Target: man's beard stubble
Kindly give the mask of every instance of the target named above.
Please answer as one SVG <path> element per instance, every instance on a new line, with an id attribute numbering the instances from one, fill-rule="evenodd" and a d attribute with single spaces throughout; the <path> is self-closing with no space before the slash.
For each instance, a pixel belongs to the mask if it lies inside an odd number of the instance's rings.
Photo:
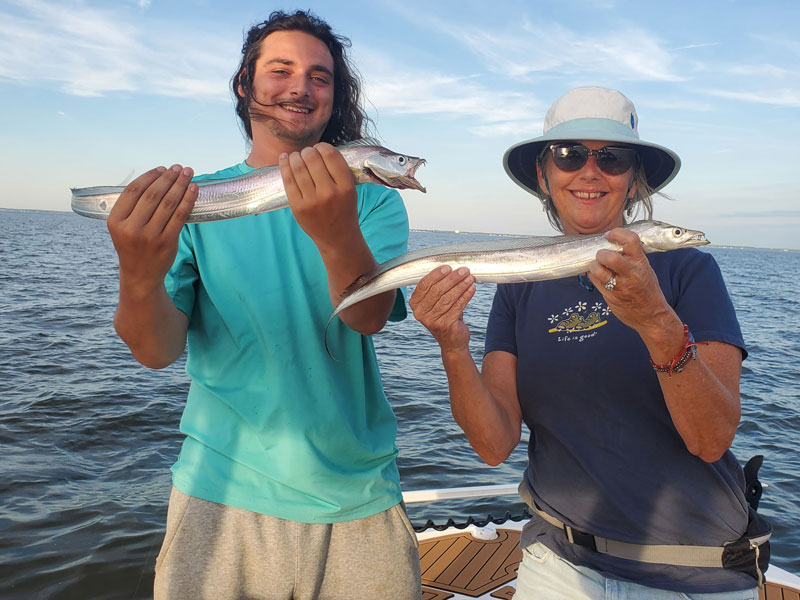
<path id="1" fill-rule="evenodd" d="M 262 111 L 252 105 L 257 103 L 258 106 L 268 108 L 273 106 L 278 107 L 280 103 L 268 104 L 263 104 L 253 100 L 249 109 L 249 115 L 252 124 L 258 123 L 262 123 L 266 125 L 272 135 L 278 138 L 289 141 L 298 145 L 306 146 L 310 146 L 320 141 L 320 139 L 325 130 L 327 123 L 322 124 L 315 129 L 310 129 L 304 126 L 299 127 L 296 123 Z M 307 120 L 310 115 L 306 115 Z"/>

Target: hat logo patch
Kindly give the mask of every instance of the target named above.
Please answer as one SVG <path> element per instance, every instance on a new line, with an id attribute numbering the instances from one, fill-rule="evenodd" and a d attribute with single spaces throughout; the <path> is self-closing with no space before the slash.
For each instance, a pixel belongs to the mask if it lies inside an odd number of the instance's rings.
<path id="1" fill-rule="evenodd" d="M 634 115 L 635 114 L 631 113 L 630 120 L 632 129 L 635 129 L 635 122 Z"/>

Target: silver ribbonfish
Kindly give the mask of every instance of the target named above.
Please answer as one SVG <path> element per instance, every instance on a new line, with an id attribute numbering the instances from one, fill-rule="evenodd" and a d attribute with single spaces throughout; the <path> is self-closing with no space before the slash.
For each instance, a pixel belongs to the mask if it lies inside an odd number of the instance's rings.
<path id="1" fill-rule="evenodd" d="M 599 249 L 621 250 L 621 246 L 605 239 L 605 233 L 590 235 L 567 235 L 509 238 L 500 240 L 438 246 L 412 251 L 380 264 L 372 271 L 361 276 L 342 292 L 341 299 L 329 321 L 346 308 L 365 299 L 389 290 L 416 284 L 426 275 L 438 267 L 448 265 L 454 269 L 467 266 L 477 283 L 514 283 L 562 278 L 585 273 Z M 665 251 L 709 244 L 703 232 L 690 230 L 657 221 L 647 220 L 633 223 L 624 227 L 639 235 L 646 253 Z"/>
<path id="2" fill-rule="evenodd" d="M 286 208 L 288 204 L 279 168 L 271 165 L 234 178 L 198 181 L 199 191 L 195 205 L 187 222 L 196 223 L 229 219 Z M 375 183 L 398 189 L 413 189 L 425 192 L 425 188 L 414 178 L 418 167 L 426 163 L 424 159 L 396 153 L 367 140 L 338 147 L 354 175 L 357 183 Z M 83 216 L 101 219 L 106 219 L 123 190 L 123 186 L 103 186 L 73 189 L 71 205 L 73 211 Z"/>

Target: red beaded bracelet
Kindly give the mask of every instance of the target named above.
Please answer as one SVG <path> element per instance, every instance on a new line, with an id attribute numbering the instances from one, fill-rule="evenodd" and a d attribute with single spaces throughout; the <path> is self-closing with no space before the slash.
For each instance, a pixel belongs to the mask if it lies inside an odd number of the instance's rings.
<path id="1" fill-rule="evenodd" d="M 662 365 L 658 365 L 650 358 L 651 365 L 658 372 L 666 372 L 670 378 L 673 372 L 680 373 L 689 361 L 695 359 L 697 351 L 696 347 L 697 343 L 693 339 L 689 332 L 688 325 L 684 324 L 684 334 L 685 338 L 684 345 L 675 357 L 668 364 Z"/>

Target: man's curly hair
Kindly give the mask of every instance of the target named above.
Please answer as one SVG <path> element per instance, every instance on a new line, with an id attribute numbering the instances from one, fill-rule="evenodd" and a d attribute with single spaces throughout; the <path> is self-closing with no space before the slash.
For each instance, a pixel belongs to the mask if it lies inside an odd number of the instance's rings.
<path id="1" fill-rule="evenodd" d="M 357 71 L 350 61 L 346 49 L 352 45 L 348 38 L 335 34 L 327 23 L 309 12 L 299 10 L 291 14 L 280 11 L 272 12 L 267 20 L 254 26 L 248 31 L 242 50 L 242 59 L 231 81 L 231 88 L 236 99 L 236 112 L 241 122 L 248 139 L 252 141 L 251 112 L 251 103 L 255 101 L 252 83 L 255 73 L 256 62 L 260 55 L 261 43 L 269 34 L 278 31 L 299 31 L 310 34 L 324 43 L 331 53 L 334 65 L 334 88 L 333 107 L 331 117 L 320 141 L 338 145 L 366 137 L 371 121 L 361 106 L 361 81 Z M 240 85 L 243 93 L 239 92 Z"/>

